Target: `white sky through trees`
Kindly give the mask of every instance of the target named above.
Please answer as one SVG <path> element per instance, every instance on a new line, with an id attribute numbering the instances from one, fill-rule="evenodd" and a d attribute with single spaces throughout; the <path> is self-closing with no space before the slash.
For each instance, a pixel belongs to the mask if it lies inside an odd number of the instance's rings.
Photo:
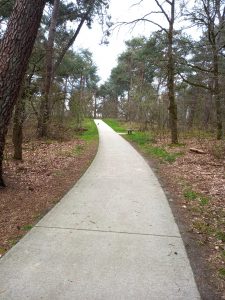
<path id="1" fill-rule="evenodd" d="M 74 49 L 81 48 L 88 48 L 93 54 L 93 58 L 98 68 L 98 74 L 100 77 L 102 82 L 106 81 L 110 75 L 111 69 L 117 65 L 117 58 L 125 49 L 125 41 L 141 35 L 150 36 L 151 32 L 158 30 L 159 28 L 148 22 L 138 22 L 135 27 L 132 25 L 124 25 L 119 28 L 115 29 L 109 38 L 109 45 L 100 45 L 102 37 L 102 33 L 101 26 L 96 22 L 92 25 L 92 29 L 88 29 L 87 27 L 83 27 L 74 45 Z M 111 14 L 113 23 L 126 21 L 127 22 L 140 18 L 152 11 L 159 11 L 159 10 L 154 0 L 111 0 L 109 12 Z M 153 14 L 151 19 L 163 26 L 168 27 L 164 17 L 160 14 Z M 177 26 L 181 26 L 180 22 Z M 193 30 L 188 34 L 193 33 Z"/>

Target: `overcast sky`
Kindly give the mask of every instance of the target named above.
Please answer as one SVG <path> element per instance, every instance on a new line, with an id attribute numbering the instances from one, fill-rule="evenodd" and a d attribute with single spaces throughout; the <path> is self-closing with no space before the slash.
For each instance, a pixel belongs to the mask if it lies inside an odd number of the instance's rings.
<path id="1" fill-rule="evenodd" d="M 133 30 L 130 26 L 124 26 L 120 27 L 120 30 L 115 30 L 109 38 L 109 45 L 100 45 L 102 34 L 101 28 L 96 22 L 90 30 L 84 27 L 79 35 L 75 44 L 75 49 L 79 48 L 88 48 L 93 53 L 93 57 L 98 69 L 98 73 L 103 83 L 109 77 L 111 69 L 116 66 L 117 59 L 118 55 L 124 51 L 125 47 L 124 41 L 128 40 L 134 37 L 142 35 L 149 36 L 151 32 L 159 29 L 150 23 L 139 22 Z M 158 10 L 155 4 L 154 0 L 144 0 L 138 5 L 133 5 L 140 2 L 140 0 L 111 0 L 110 9 L 109 11 L 112 17 L 112 21 L 115 23 L 117 22 L 130 21 L 141 17 L 153 10 Z M 161 24 L 167 24 L 162 15 L 157 14 L 154 19 Z"/>

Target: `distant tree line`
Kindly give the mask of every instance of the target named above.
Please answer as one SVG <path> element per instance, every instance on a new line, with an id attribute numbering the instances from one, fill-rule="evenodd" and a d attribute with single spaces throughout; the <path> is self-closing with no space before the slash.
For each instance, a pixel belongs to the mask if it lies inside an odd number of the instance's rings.
<path id="1" fill-rule="evenodd" d="M 170 128 L 171 132 L 171 143 L 177 143 L 179 131 L 191 129 L 193 126 L 203 129 L 215 130 L 217 139 L 222 139 L 224 135 L 225 111 L 225 92 L 224 88 L 225 72 L 225 1 L 219 0 L 215 1 L 203 0 L 197 0 L 191 8 L 183 1 L 155 1 L 159 9 L 157 12 L 151 12 L 143 17 L 128 23 L 124 22 L 120 25 L 128 25 L 143 22 L 156 25 L 159 29 L 151 34 L 149 38 L 143 37 L 134 38 L 126 42 L 127 49 L 119 56 L 117 65 L 112 71 L 109 80 L 99 88 L 99 110 L 104 117 L 121 117 L 128 121 L 134 121 L 139 123 L 142 130 L 149 128 L 160 130 Z M 182 30 L 175 30 L 175 23 L 182 19 L 188 21 L 190 26 L 201 28 L 202 35 L 196 42 Z M 163 15 L 168 25 L 164 27 L 159 23 L 152 21 L 151 16 L 156 13 Z"/>
<path id="2" fill-rule="evenodd" d="M 120 117 L 127 121 L 138 123 L 141 130 L 151 129 L 160 131 L 169 129 L 171 133 L 171 143 L 179 143 L 179 131 L 193 128 L 208 129 L 215 132 L 217 139 L 224 138 L 225 109 L 224 62 L 225 56 L 225 0 L 196 0 L 193 4 L 185 0 L 154 0 L 159 11 L 150 11 L 129 23 L 122 22 L 120 26 L 146 22 L 151 30 L 153 24 L 159 28 L 148 37 L 137 37 L 126 42 L 127 49 L 119 56 L 117 66 L 112 70 L 110 78 L 99 88 L 97 70 L 90 52 L 86 48 L 75 51 L 71 48 L 84 25 L 90 27 L 95 19 L 107 27 L 112 25 L 108 14 L 109 0 L 0 0 L 0 187 L 4 187 L 3 172 L 3 162 L 5 143 L 10 121 L 13 126 L 14 159 L 22 159 L 23 124 L 30 119 L 35 125 L 38 139 L 51 135 L 52 124 L 62 124 L 69 111 L 75 120 L 77 130 L 85 116 Z M 201 29 L 202 35 L 198 41 L 193 40 L 181 29 L 175 29 L 181 20 L 188 22 L 190 26 L 195 26 Z M 152 18 L 153 15 L 162 16 L 165 20 L 164 25 Z M 141 5 L 143 0 L 135 4 Z"/>

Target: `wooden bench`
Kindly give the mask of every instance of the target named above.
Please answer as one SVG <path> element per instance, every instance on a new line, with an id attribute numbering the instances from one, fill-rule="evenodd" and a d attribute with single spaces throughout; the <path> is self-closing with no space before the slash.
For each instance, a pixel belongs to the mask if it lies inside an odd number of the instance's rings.
<path id="1" fill-rule="evenodd" d="M 133 131 L 133 129 L 127 129 L 128 135 L 131 135 Z"/>

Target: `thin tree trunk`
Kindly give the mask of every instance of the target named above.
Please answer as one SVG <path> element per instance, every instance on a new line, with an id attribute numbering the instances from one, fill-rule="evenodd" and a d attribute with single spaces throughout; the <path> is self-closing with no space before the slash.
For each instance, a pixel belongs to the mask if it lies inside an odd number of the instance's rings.
<path id="1" fill-rule="evenodd" d="M 67 97 L 67 89 L 68 81 L 68 77 L 66 77 L 64 87 L 64 95 L 63 100 L 61 104 L 60 115 L 60 119 L 62 123 L 64 119 L 64 113 Z"/>
<path id="2" fill-rule="evenodd" d="M 217 51 L 218 52 L 215 46 L 213 46 L 213 56 L 214 74 L 214 94 L 216 110 L 216 114 L 217 132 L 217 139 L 220 140 L 222 139 L 223 131 L 222 120 L 222 116 L 221 99 L 220 95 L 219 76 L 219 70 L 218 55 Z"/>
<path id="3" fill-rule="evenodd" d="M 78 36 L 83 25 L 91 11 L 94 5 L 95 1 L 91 0 L 88 1 L 89 5 L 89 6 L 86 12 L 81 19 L 79 24 L 74 34 L 68 42 L 64 47 L 61 52 L 54 66 L 54 74 L 56 71 L 60 65 L 66 53 L 69 49 L 74 43 L 77 37 Z M 92 4 L 90 3 L 93 2 Z"/>
<path id="4" fill-rule="evenodd" d="M 10 18 L 8 24 L 5 34 L 0 44 L 0 83 L 1 81 L 0 90 L 0 188 L 5 186 L 3 179 L 3 157 L 6 137 L 8 126 L 20 89 L 22 82 L 33 47 L 41 19 L 46 0 L 17 0 Z"/>
<path id="5" fill-rule="evenodd" d="M 171 143 L 176 144 L 178 143 L 178 139 L 177 118 L 177 107 L 175 99 L 174 79 L 174 75 L 175 71 L 174 68 L 173 47 L 173 35 L 174 27 L 173 29 L 174 23 L 175 5 L 175 1 L 173 0 L 171 3 L 171 19 L 169 23 L 168 40 L 168 66 L 167 73 L 168 71 L 167 87 L 168 89 L 169 107 L 170 127 L 171 131 Z"/>
<path id="6" fill-rule="evenodd" d="M 84 99 L 84 79 L 85 79 L 83 75 L 81 73 L 80 82 L 80 93 L 78 99 L 78 105 L 77 110 L 78 108 L 77 115 L 77 129 L 80 129 L 82 127 L 83 111 L 83 104 L 82 106 Z"/>
<path id="7" fill-rule="evenodd" d="M 193 126 L 193 124 L 195 113 L 196 107 L 196 103 L 195 99 L 192 99 L 190 104 L 187 109 L 186 116 L 186 124 L 189 131 Z"/>
<path id="8" fill-rule="evenodd" d="M 44 78 L 44 91 L 41 102 L 39 118 L 38 127 L 38 136 L 41 137 L 47 137 L 49 118 L 50 120 L 50 105 L 49 101 L 50 95 L 50 90 L 53 78 L 53 62 L 54 44 L 57 22 L 59 11 L 60 0 L 54 0 L 54 5 L 52 13 L 51 22 L 49 30 L 48 40 L 46 48 L 46 66 Z"/>
<path id="9" fill-rule="evenodd" d="M 94 119 L 98 118 L 97 117 L 97 100 L 96 91 L 94 94 Z"/>

